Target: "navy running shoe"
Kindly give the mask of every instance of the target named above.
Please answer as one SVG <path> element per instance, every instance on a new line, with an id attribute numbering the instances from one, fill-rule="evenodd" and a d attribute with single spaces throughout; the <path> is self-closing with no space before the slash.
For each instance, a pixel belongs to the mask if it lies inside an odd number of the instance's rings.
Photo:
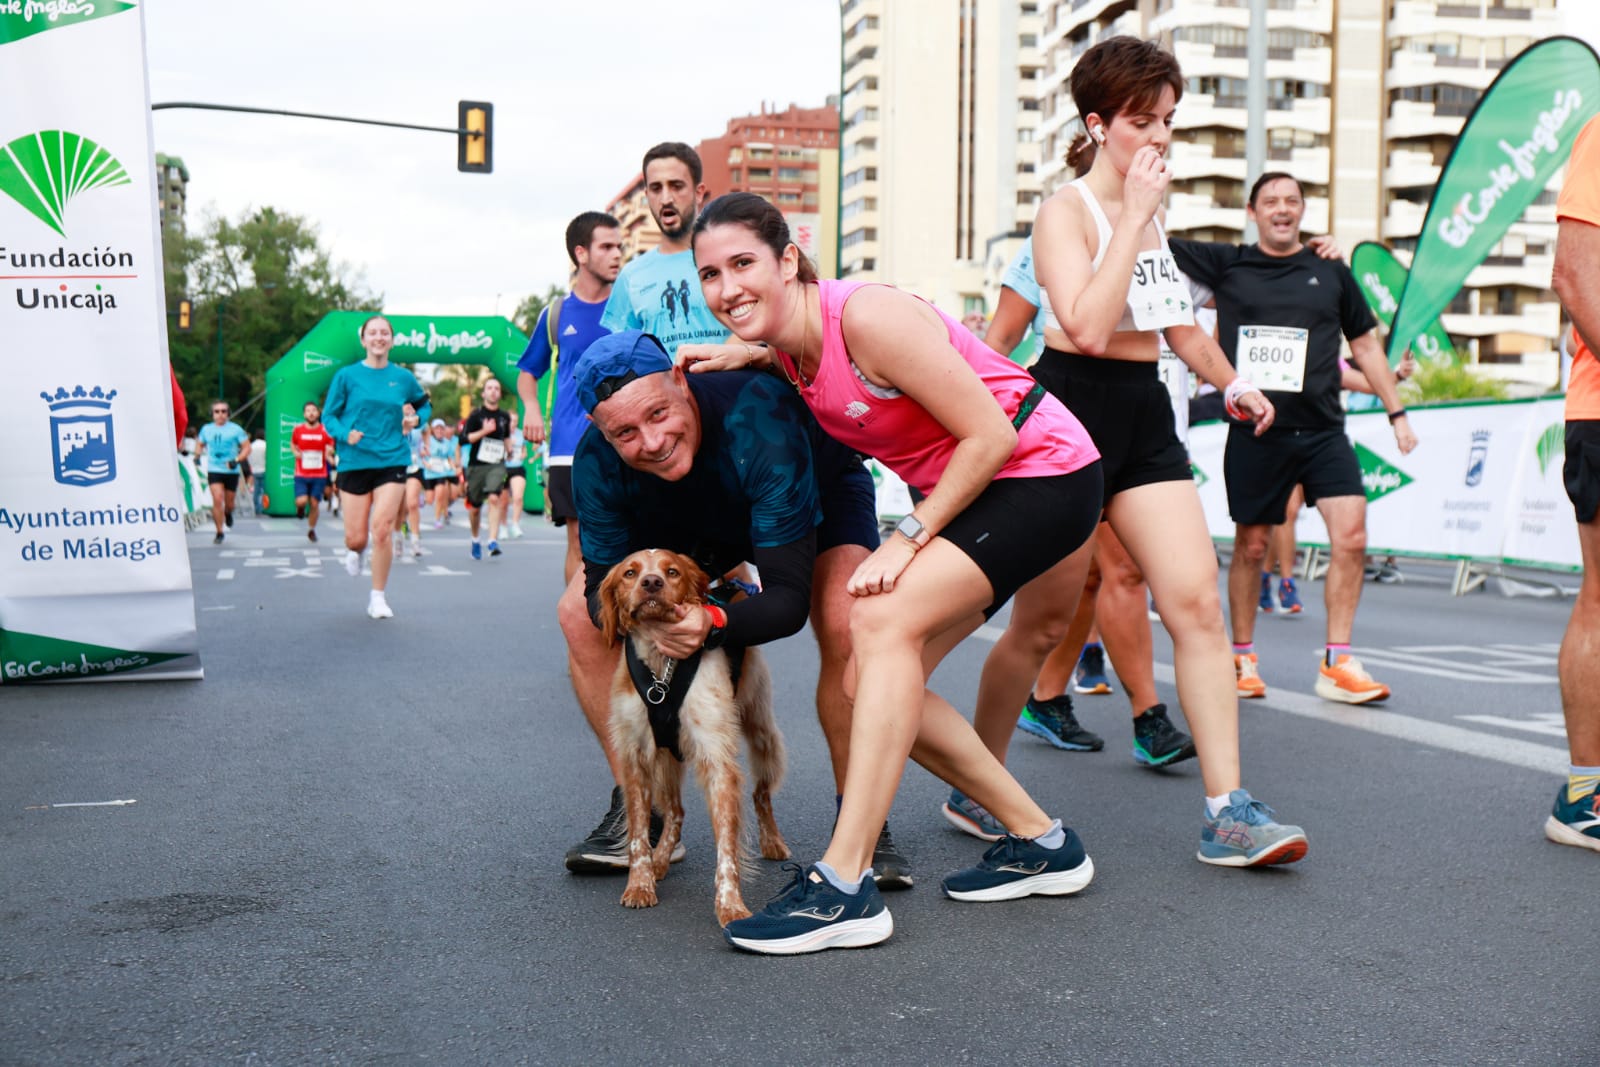
<path id="1" fill-rule="evenodd" d="M 482 560 L 482 549 L 479 542 L 475 541 L 471 543 L 470 550 L 471 558 L 475 560 Z"/>
<path id="2" fill-rule="evenodd" d="M 872 878 L 864 878 L 854 894 L 843 893 L 828 882 L 814 866 L 804 867 L 790 863 L 783 868 L 794 873 L 791 882 L 758 913 L 728 923 L 723 930 L 725 939 L 735 948 L 759 954 L 792 955 L 838 948 L 866 947 L 886 940 L 893 933 L 893 921 Z"/>
<path id="3" fill-rule="evenodd" d="M 966 796 L 958 790 L 952 788 L 949 798 L 941 807 L 941 812 L 950 823 L 963 832 L 986 841 L 996 841 L 1006 836 L 1005 827 L 979 803 Z"/>
<path id="4" fill-rule="evenodd" d="M 1114 692 L 1106 675 L 1104 650 L 1099 643 L 1090 643 L 1083 648 L 1074 675 L 1074 688 L 1077 693 L 1088 695 L 1105 695 Z"/>
<path id="5" fill-rule="evenodd" d="M 1071 698 L 1065 694 L 1043 701 L 1031 694 L 1017 722 L 1017 729 L 1043 739 L 1056 748 L 1073 751 L 1100 751 L 1104 746 L 1104 740 L 1098 735 L 1081 726 L 1075 717 Z"/>
<path id="6" fill-rule="evenodd" d="M 1192 738 L 1172 725 L 1168 717 L 1165 705 L 1157 703 L 1133 719 L 1134 738 L 1133 757 L 1138 764 L 1155 767 L 1164 766 L 1194 757 L 1196 752 Z"/>
<path id="7" fill-rule="evenodd" d="M 1298 614 L 1303 612 L 1303 606 L 1298 594 L 1296 584 L 1292 578 L 1285 578 L 1280 581 L 1279 592 L 1280 614 Z"/>
<path id="8" fill-rule="evenodd" d="M 1259 610 L 1271 614 L 1276 610 L 1273 598 L 1272 587 L 1272 575 L 1268 572 L 1263 572 L 1261 576 L 1261 583 L 1259 599 Z"/>
<path id="9" fill-rule="evenodd" d="M 1079 892 L 1092 881 L 1094 868 L 1077 835 L 1069 828 L 1064 828 L 1065 840 L 1059 848 L 1044 848 L 1034 839 L 1006 836 L 986 851 L 978 865 L 949 875 L 941 882 L 944 894 L 954 900 L 986 902 L 1016 899 L 1032 895 L 1069 895 Z"/>

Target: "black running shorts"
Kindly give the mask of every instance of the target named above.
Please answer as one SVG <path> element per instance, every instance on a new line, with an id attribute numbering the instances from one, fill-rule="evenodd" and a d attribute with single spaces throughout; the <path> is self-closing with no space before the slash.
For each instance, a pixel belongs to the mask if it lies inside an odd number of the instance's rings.
<path id="1" fill-rule="evenodd" d="M 1156 363 L 1090 357 L 1046 347 L 1030 370 L 1037 381 L 1064 403 L 1086 428 L 1101 454 L 1105 502 L 1118 493 L 1142 485 L 1172 481 L 1191 481 L 1193 476 L 1187 451 L 1176 433 L 1170 395 L 1158 376 Z"/>
<path id="2" fill-rule="evenodd" d="M 1573 420 L 1565 423 L 1566 453 L 1563 474 L 1567 494 L 1573 505 L 1577 522 L 1585 524 L 1593 522 L 1600 511 L 1600 420 Z"/>
<path id="3" fill-rule="evenodd" d="M 1230 425 L 1225 447 L 1224 468 L 1230 516 L 1239 525 L 1278 525 L 1286 520 L 1288 502 L 1296 485 L 1303 486 L 1306 505 L 1314 505 L 1319 499 L 1346 496 L 1366 497 L 1360 469 L 1353 447 L 1342 429 L 1305 430 L 1271 429 L 1258 438 L 1250 427 Z"/>

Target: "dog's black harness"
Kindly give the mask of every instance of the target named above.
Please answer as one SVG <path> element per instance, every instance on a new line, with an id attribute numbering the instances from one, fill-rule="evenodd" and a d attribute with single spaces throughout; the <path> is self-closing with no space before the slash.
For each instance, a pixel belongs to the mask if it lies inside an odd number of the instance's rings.
<path id="1" fill-rule="evenodd" d="M 624 655 L 631 680 L 644 703 L 654 739 L 658 749 L 666 749 L 681 762 L 684 758 L 679 746 L 682 704 L 697 674 L 704 648 L 682 661 L 669 660 L 664 676 L 658 678 L 636 652 L 632 640 L 624 641 Z M 732 688 L 737 691 L 744 658 L 744 649 L 727 649 Z"/>

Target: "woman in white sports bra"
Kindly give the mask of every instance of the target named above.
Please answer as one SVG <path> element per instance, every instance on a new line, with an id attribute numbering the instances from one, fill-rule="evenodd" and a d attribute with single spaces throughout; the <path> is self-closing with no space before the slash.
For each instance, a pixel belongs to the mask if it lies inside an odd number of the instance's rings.
<path id="1" fill-rule="evenodd" d="M 1237 377 L 1218 345 L 1195 325 L 1190 295 L 1167 247 L 1160 207 L 1172 175 L 1164 160 L 1183 81 L 1176 59 L 1154 43 L 1120 35 L 1089 48 L 1073 68 L 1069 87 L 1097 153 L 1089 173 L 1054 194 L 1040 209 L 1033 234 L 1036 272 L 1042 289 L 1046 348 L 1033 368 L 1033 375 L 1077 415 L 1103 454 L 1106 518 L 1146 577 L 1173 643 L 1178 693 L 1194 737 L 1206 798 L 1198 859 L 1216 865 L 1247 866 L 1295 862 L 1306 854 L 1306 837 L 1299 827 L 1280 824 L 1241 787 L 1236 688 L 1232 655 L 1222 617 L 1215 556 L 1185 450 L 1175 432 L 1168 395 L 1157 374 L 1158 330 L 1185 363 L 1224 393 L 1231 411 L 1265 430 L 1274 414 L 1262 392 Z"/>

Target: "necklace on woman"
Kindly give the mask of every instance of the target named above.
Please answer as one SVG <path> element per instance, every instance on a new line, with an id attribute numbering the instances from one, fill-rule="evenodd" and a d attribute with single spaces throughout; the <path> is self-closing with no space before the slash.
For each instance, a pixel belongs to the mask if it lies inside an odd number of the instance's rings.
<path id="1" fill-rule="evenodd" d="M 781 374 L 798 393 L 804 388 L 810 386 L 811 381 L 803 375 L 802 365 L 809 339 L 809 297 L 803 292 L 803 318 L 802 343 L 798 357 L 794 357 L 794 376 L 790 376 L 787 367 L 782 359 L 778 361 Z"/>

